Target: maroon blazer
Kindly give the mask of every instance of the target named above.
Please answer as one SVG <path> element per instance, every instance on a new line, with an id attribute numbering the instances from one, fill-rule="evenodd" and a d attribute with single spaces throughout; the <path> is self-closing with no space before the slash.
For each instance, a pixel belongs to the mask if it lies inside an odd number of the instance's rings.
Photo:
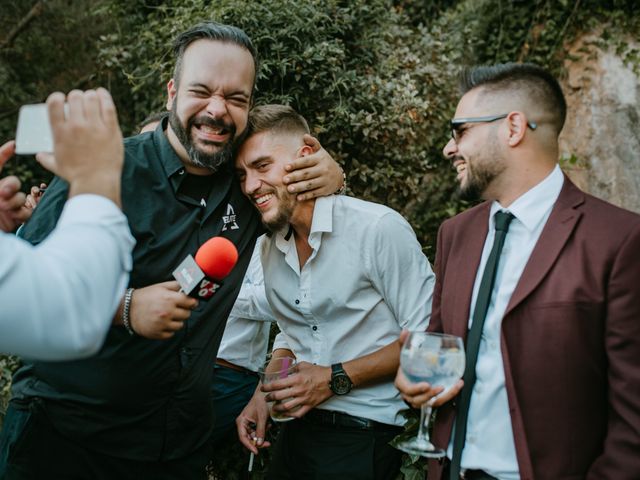
<path id="1" fill-rule="evenodd" d="M 640 479 L 640 216 L 607 203 L 581 191 L 565 177 L 563 188 L 511 298 L 502 321 L 501 344 L 509 406 L 520 473 L 522 480 Z M 488 228 L 489 201 L 445 221 L 439 231 L 435 265 L 436 281 L 430 330 L 466 337 L 473 286 Z M 439 409 L 433 439 L 436 445 L 446 447 L 450 438 L 455 412 L 455 400 Z M 428 475 L 429 480 L 442 478 L 442 464 L 431 460 Z"/>

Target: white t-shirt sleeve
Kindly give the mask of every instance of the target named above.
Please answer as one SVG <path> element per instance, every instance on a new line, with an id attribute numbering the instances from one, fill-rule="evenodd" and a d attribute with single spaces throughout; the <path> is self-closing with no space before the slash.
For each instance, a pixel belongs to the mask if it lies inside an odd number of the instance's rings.
<path id="1" fill-rule="evenodd" d="M 240 318 L 264 322 L 271 322 L 275 321 L 274 315 L 266 296 L 264 284 L 264 278 L 261 260 L 261 241 L 263 237 L 259 237 L 256 242 L 253 253 L 242 284 L 240 291 L 230 314 L 229 318 Z"/>

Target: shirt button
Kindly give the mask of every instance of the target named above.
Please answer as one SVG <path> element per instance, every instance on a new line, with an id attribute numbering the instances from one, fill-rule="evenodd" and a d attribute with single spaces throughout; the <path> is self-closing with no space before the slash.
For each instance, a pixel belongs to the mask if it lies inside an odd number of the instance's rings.
<path id="1" fill-rule="evenodd" d="M 180 174 L 178 175 L 182 175 L 186 172 L 185 171 L 184 169 L 180 169 L 178 173 Z"/>
<path id="2" fill-rule="evenodd" d="M 300 303 L 299 299 L 296 299 L 295 302 L 296 306 L 297 305 Z"/>
<path id="3" fill-rule="evenodd" d="M 318 327 L 314 325 L 312 328 L 313 331 L 317 331 Z"/>

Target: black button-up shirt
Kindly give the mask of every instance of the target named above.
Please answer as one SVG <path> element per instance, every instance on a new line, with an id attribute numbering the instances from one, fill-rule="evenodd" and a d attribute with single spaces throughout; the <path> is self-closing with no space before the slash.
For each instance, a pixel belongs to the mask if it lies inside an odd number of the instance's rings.
<path id="1" fill-rule="evenodd" d="M 165 122 L 156 131 L 126 139 L 122 189 L 123 209 L 137 243 L 134 250 L 130 286 L 138 288 L 173 279 L 172 272 L 188 254 L 195 254 L 199 246 L 211 237 L 220 235 L 228 238 L 237 246 L 239 261 L 212 299 L 200 302 L 183 328 L 170 340 L 152 340 L 129 335 L 123 327 L 112 327 L 101 350 L 94 356 L 84 360 L 61 362 L 37 362 L 25 365 L 14 376 L 13 394 L 15 398 L 43 397 L 50 420 L 61 433 L 92 450 L 117 457 L 148 461 L 177 459 L 186 456 L 207 441 L 214 420 L 210 392 L 214 362 L 227 318 L 237 295 L 257 237 L 263 231 L 257 212 L 243 194 L 230 169 L 211 176 L 212 187 L 205 205 L 181 192 L 181 184 L 188 175 L 164 134 Z M 63 180 L 54 179 L 31 219 L 21 233 L 24 238 L 35 244 L 43 240 L 54 227 L 68 193 L 68 186 Z M 55 328 L 56 318 L 50 318 L 51 328 Z"/>

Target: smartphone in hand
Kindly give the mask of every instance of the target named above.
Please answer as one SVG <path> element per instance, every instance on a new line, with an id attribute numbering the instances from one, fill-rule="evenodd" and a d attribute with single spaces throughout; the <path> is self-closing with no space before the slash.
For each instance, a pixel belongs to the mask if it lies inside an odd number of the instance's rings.
<path id="1" fill-rule="evenodd" d="M 35 154 L 41 152 L 49 153 L 53 152 L 53 139 L 48 115 L 47 106 L 44 102 L 40 104 L 25 105 L 20 108 L 19 117 L 16 135 L 16 154 Z"/>

